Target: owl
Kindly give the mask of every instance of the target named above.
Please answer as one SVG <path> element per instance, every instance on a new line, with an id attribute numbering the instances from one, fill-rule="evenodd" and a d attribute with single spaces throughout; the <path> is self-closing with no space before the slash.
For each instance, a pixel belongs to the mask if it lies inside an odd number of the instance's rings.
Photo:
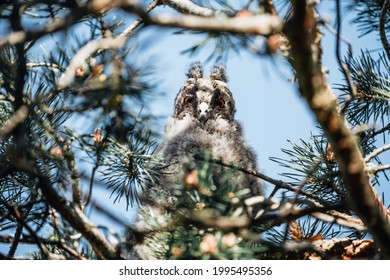
<path id="1" fill-rule="evenodd" d="M 162 185 L 171 185 L 183 175 L 183 162 L 188 158 L 195 159 L 206 151 L 210 152 L 213 159 L 222 161 L 224 163 L 234 165 L 252 171 L 257 170 L 255 154 L 245 142 L 242 128 L 235 118 L 236 111 L 234 98 L 227 84 L 227 77 L 224 66 L 218 64 L 212 68 L 210 75 L 206 77 L 200 64 L 196 62 L 190 66 L 187 75 L 187 79 L 175 98 L 174 111 L 165 128 L 164 139 L 157 152 L 163 159 L 166 165 L 165 174 L 162 181 Z M 253 196 L 263 195 L 263 188 L 261 182 L 252 175 L 241 174 L 239 183 L 242 188 L 249 187 Z M 218 180 L 221 176 L 217 174 L 213 179 L 215 184 L 218 185 Z"/>
<path id="2" fill-rule="evenodd" d="M 189 160 L 196 160 L 208 150 L 213 159 L 252 171 L 257 169 L 255 156 L 251 149 L 246 145 L 241 126 L 235 119 L 235 102 L 232 94 L 227 84 L 227 79 L 224 67 L 220 65 L 214 66 L 209 76 L 205 77 L 200 63 L 193 63 L 189 69 L 187 79 L 175 98 L 173 114 L 169 119 L 164 132 L 164 137 L 156 152 L 163 160 L 162 176 L 159 182 L 148 187 L 144 196 L 145 205 L 140 208 L 141 218 L 134 228 L 140 231 L 150 230 L 145 222 L 150 216 L 155 220 L 154 224 L 164 225 L 166 215 L 170 215 L 165 209 L 176 206 L 176 196 L 171 192 L 174 186 L 183 179 Z M 263 195 L 263 187 L 256 177 L 242 173 L 239 177 L 237 188 L 249 188 L 251 196 Z M 152 250 L 145 243 L 134 246 L 130 258 L 153 259 L 154 255 L 151 251 L 164 251 L 163 247 Z M 220 168 L 213 172 L 212 181 L 218 192 L 218 186 L 224 183 L 222 173 L 228 170 L 225 168 Z M 254 208 L 253 212 L 258 211 Z"/>

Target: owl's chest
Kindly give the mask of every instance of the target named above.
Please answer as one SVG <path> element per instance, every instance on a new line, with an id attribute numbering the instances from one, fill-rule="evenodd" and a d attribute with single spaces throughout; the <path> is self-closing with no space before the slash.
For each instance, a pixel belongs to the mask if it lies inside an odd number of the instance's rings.
<path id="1" fill-rule="evenodd" d="M 194 118 L 191 116 L 187 115 L 180 119 L 172 118 L 169 120 L 165 130 L 165 138 L 167 139 L 171 139 L 179 137 L 182 135 L 187 133 L 192 130 L 196 125 Z"/>
<path id="2" fill-rule="evenodd" d="M 209 149 L 211 152 L 214 159 L 218 159 L 222 160 L 226 163 L 237 162 L 238 159 L 239 161 L 240 156 L 237 152 L 237 145 L 235 139 L 233 139 L 226 134 L 222 134 L 217 137 L 213 138 L 212 142 L 210 142 Z"/>

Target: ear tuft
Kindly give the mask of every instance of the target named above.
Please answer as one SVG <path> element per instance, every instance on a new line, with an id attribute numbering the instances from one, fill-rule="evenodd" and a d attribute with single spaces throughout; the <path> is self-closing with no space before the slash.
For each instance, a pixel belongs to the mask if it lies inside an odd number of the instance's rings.
<path id="1" fill-rule="evenodd" d="M 227 75 L 225 70 L 225 66 L 222 64 L 218 64 L 220 65 L 215 65 L 212 70 L 210 75 L 210 79 L 212 80 L 216 80 L 221 81 L 226 83 L 228 80 Z"/>
<path id="2" fill-rule="evenodd" d="M 191 64 L 189 69 L 187 73 L 188 78 L 193 78 L 198 79 L 203 77 L 203 70 L 201 65 L 200 62 L 195 62 Z"/>

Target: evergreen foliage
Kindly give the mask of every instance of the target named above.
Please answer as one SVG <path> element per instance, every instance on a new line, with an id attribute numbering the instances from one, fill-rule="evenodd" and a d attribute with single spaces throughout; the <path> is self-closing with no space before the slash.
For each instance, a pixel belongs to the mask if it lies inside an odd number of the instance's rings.
<path id="1" fill-rule="evenodd" d="M 349 205 L 349 197 L 335 153 L 321 128 L 310 139 L 291 144 L 291 148 L 283 149 L 284 158 L 270 158 L 281 166 L 281 180 L 275 180 L 263 174 L 233 166 L 211 157 L 206 150 L 202 158 L 188 159 L 188 168 L 173 186 L 159 186 L 164 163 L 153 153 L 158 145 L 157 118 L 148 106 L 152 94 L 161 91 L 152 65 L 137 60 L 137 53 L 141 52 L 132 37 L 135 30 L 142 30 L 142 21 L 148 22 L 147 7 L 127 5 L 101 7 L 99 1 L 4 1 L 0 6 L 0 243 L 0 258 L 65 259 L 125 258 L 138 244 L 146 244 L 152 257 L 162 259 L 270 259 L 306 258 L 300 252 L 313 252 L 323 258 L 341 258 L 319 250 L 313 242 L 327 239 L 348 237 L 355 239 L 371 238 L 364 224 Z M 365 50 L 344 60 L 358 95 L 352 96 L 345 80 L 338 85 L 340 104 L 366 162 L 372 185 L 381 186 L 388 165 L 382 163 L 381 152 L 390 148 L 384 143 L 389 130 L 389 62 L 386 53 L 387 45 L 379 54 Z M 177 33 L 196 32 L 202 40 L 182 52 L 194 56 L 211 42 L 214 46 L 208 60 L 222 61 L 228 59 L 228 53 L 248 51 L 261 56 L 274 54 L 270 49 L 271 34 L 258 46 L 258 35 L 181 28 Z M 211 9 L 220 9 L 215 17 L 234 18 L 257 15 L 267 12 L 266 1 L 196 1 Z M 355 1 L 347 5 L 357 16 L 354 22 L 362 35 L 380 31 L 379 19 L 385 1 Z M 94 199 L 93 190 L 100 187 L 107 189 L 107 199 L 115 203 L 124 199 L 127 211 L 139 211 L 143 225 L 142 229 L 122 221 Z M 270 187 L 266 197 L 249 197 L 250 190 L 237 187 L 241 175 L 248 172 L 264 180 Z M 122 230 L 116 233 L 108 227 L 90 222 L 90 212 L 101 212 L 110 222 L 121 224 Z M 277 10 L 287 18 L 292 8 L 289 1 L 277 1 Z M 126 30 L 135 17 L 140 17 L 131 31 Z M 91 48 L 87 55 L 80 55 L 87 45 Z M 282 50 L 283 40 L 277 43 L 277 49 Z M 388 29 L 390 23 L 388 15 L 384 27 Z M 170 195 L 176 198 L 171 204 Z M 286 246 L 293 241 L 295 246 Z M 219 176 L 218 182 L 212 176 Z"/>

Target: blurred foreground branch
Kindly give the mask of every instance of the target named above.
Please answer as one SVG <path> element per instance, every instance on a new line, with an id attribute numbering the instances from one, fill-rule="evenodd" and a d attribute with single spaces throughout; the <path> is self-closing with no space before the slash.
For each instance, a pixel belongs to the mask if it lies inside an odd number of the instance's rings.
<path id="1" fill-rule="evenodd" d="M 294 14 L 284 30 L 287 35 L 291 45 L 291 50 L 293 59 L 292 64 L 296 72 L 300 91 L 305 98 L 310 108 L 313 112 L 331 144 L 350 198 L 351 207 L 360 217 L 373 235 L 377 243 L 382 249 L 382 253 L 385 258 L 390 258 L 390 218 L 387 211 L 370 182 L 364 159 L 353 135 L 344 118 L 340 113 L 338 103 L 326 80 L 322 67 L 322 54 L 315 16 L 315 8 L 313 4 L 309 4 L 305 1 L 293 1 Z"/>

